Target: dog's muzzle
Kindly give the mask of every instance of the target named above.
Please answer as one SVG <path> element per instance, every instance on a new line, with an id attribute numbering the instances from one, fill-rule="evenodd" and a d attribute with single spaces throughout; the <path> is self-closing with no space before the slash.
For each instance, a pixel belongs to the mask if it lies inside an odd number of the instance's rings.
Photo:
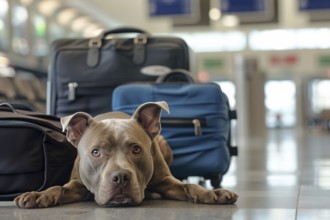
<path id="1" fill-rule="evenodd" d="M 123 206 L 136 206 L 140 204 L 140 202 L 137 202 L 133 199 L 131 189 L 131 173 L 127 171 L 123 170 L 119 170 L 121 171 L 113 171 L 110 175 L 110 180 L 112 187 L 112 194 L 110 198 L 107 203 L 103 205 L 104 207 Z"/>

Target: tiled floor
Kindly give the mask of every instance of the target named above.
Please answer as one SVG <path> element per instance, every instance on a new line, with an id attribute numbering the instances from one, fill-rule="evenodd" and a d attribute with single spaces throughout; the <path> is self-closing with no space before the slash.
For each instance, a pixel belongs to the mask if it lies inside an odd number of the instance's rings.
<path id="1" fill-rule="evenodd" d="M 311 131 L 301 133 L 285 130 L 271 130 L 265 140 L 253 140 L 247 142 L 245 146 L 240 146 L 239 158 L 233 158 L 230 170 L 223 180 L 223 187 L 236 191 L 240 196 L 236 205 L 221 206 L 215 205 L 203 205 L 174 201 L 145 201 L 141 207 L 119 208 L 101 208 L 92 202 L 79 203 L 46 209 L 27 210 L 15 208 L 12 202 L 0 202 L 0 219 L 17 219 L 21 220 L 30 219 L 45 219 L 49 220 L 72 219 L 121 219 L 132 219 L 136 220 L 143 219 L 171 220 L 182 219 L 192 220 L 197 219 L 207 220 L 211 219 L 250 220 L 285 220 L 289 219 L 310 220 L 323 220 L 330 219 L 330 134 L 323 134 L 319 132 Z"/>

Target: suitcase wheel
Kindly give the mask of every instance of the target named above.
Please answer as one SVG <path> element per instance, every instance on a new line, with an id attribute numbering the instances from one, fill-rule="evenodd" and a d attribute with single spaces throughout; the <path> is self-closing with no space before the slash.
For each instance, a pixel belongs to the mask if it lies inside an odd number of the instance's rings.
<path id="1" fill-rule="evenodd" d="M 217 175 L 212 175 L 210 178 L 211 184 L 214 189 L 216 189 L 221 188 L 222 176 L 221 174 L 215 174 Z"/>

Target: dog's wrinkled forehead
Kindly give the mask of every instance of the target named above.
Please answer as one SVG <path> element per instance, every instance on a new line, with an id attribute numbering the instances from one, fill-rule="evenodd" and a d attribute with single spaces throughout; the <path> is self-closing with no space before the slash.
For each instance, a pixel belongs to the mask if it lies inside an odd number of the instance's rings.
<path id="1" fill-rule="evenodd" d="M 130 144 L 134 143 L 138 144 L 143 143 L 151 143 L 151 139 L 142 127 L 137 123 L 129 119 L 104 119 L 96 124 L 88 130 L 86 139 L 91 139 L 87 141 L 99 142 L 118 145 L 119 144 Z M 96 136 L 96 132 L 98 139 L 94 139 Z"/>
<path id="2" fill-rule="evenodd" d="M 105 125 L 106 128 L 111 130 L 113 133 L 114 137 L 116 140 L 120 140 L 125 139 L 123 138 L 130 139 L 136 137 L 142 137 L 140 138 L 150 139 L 147 134 L 141 126 L 137 123 L 129 119 L 107 119 L 100 122 Z"/>

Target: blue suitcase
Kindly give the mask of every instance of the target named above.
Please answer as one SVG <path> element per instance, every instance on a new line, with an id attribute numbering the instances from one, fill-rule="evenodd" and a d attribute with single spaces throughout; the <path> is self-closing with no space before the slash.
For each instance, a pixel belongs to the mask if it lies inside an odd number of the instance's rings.
<path id="1" fill-rule="evenodd" d="M 171 114 L 163 113 L 161 121 L 162 125 L 162 134 L 168 142 L 173 152 L 173 162 L 170 168 L 174 176 L 180 179 L 185 179 L 190 176 L 198 176 L 210 179 L 213 187 L 219 187 L 222 179 L 222 175 L 226 173 L 229 167 L 231 156 L 237 154 L 237 148 L 230 147 L 230 118 L 235 115 L 229 109 L 228 100 L 226 96 L 218 85 L 214 83 L 202 84 L 194 83 L 190 84 L 184 83 L 170 83 L 154 84 L 141 83 L 137 84 L 128 84 L 119 86 L 114 90 L 112 107 L 114 111 L 120 111 L 132 114 L 141 103 L 153 101 L 167 101 Z"/>

